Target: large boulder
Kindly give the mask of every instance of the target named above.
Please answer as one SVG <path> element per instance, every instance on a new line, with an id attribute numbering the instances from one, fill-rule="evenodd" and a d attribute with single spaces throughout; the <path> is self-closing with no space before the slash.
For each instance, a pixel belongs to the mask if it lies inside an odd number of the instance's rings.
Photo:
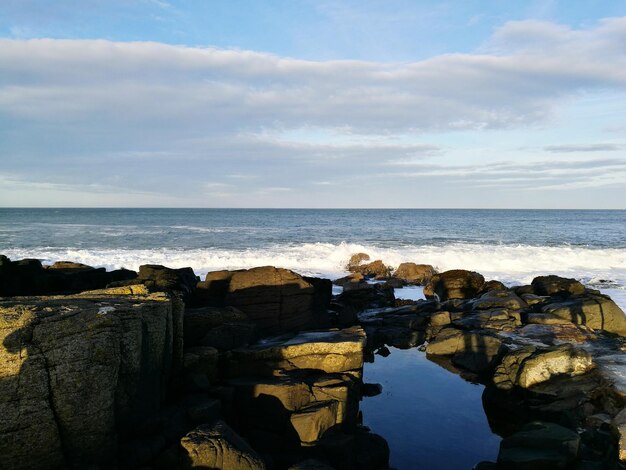
<path id="1" fill-rule="evenodd" d="M 182 438 L 180 443 L 185 452 L 182 463 L 182 468 L 232 469 L 243 470 L 264 470 L 266 466 L 262 458 L 237 434 L 224 422 L 219 420 L 213 423 L 201 425 Z"/>
<path id="2" fill-rule="evenodd" d="M 393 274 L 394 277 L 403 281 L 409 284 L 420 285 L 424 285 L 431 280 L 431 278 L 437 273 L 433 266 L 422 264 L 417 264 L 410 262 L 406 262 L 400 264 Z"/>
<path id="3" fill-rule="evenodd" d="M 585 294 L 587 295 L 574 297 L 561 301 L 547 304 L 542 308 L 542 312 L 571 322 L 577 324 L 584 325 L 590 328 L 598 330 L 602 330 L 622 336 L 626 336 L 626 317 L 621 309 L 606 295 L 591 293 Z"/>
<path id="4" fill-rule="evenodd" d="M 555 275 L 550 275 L 546 276 L 541 276 L 534 278 L 531 284 L 535 295 L 548 296 L 561 295 L 565 296 L 574 295 L 579 295 L 585 293 L 585 287 L 578 281 L 574 279 L 560 277 Z"/>
<path id="5" fill-rule="evenodd" d="M 510 352 L 504 356 L 500 364 L 496 369 L 493 380 L 496 386 L 501 389 L 508 390 L 514 387 L 527 388 L 550 380 L 555 377 L 564 375 L 575 376 L 585 374 L 595 367 L 590 353 L 582 349 L 576 348 L 568 343 L 558 346 L 541 348 L 532 346 L 523 347 Z"/>
<path id="6" fill-rule="evenodd" d="M 84 468 L 92 466 L 109 467 L 116 465 L 116 451 L 118 443 L 158 412 L 166 398 L 172 375 L 180 366 L 182 359 L 181 302 L 161 294 L 143 295 L 119 295 L 104 291 L 65 297 L 36 297 L 0 302 L 0 384 L 0 468 Z"/>
<path id="7" fill-rule="evenodd" d="M 330 301 L 332 285 L 328 282 L 310 278 L 308 280 L 290 270 L 268 266 L 245 270 L 208 273 L 205 281 L 197 284 L 196 298 L 206 305 L 213 306 L 231 306 L 243 311 L 257 326 L 262 334 L 271 334 L 302 330 L 316 325 L 319 317 L 325 315 Z"/>
<path id="8" fill-rule="evenodd" d="M 432 298 L 436 295 L 442 302 L 449 299 L 469 299 L 475 297 L 481 289 L 485 281 L 482 275 L 473 271 L 461 270 L 451 270 L 440 274 L 435 274 L 430 281 L 424 288 L 424 293 L 427 298 Z"/>

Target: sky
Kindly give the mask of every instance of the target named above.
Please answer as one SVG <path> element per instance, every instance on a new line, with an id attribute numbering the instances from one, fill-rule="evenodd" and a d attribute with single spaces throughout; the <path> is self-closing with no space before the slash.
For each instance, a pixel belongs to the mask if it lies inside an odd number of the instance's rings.
<path id="1" fill-rule="evenodd" d="M 375 0 L 315 1 L 311 0 L 0 0 L 0 207 L 291 207 L 626 209 L 626 3 L 622 0 L 463 1 Z"/>

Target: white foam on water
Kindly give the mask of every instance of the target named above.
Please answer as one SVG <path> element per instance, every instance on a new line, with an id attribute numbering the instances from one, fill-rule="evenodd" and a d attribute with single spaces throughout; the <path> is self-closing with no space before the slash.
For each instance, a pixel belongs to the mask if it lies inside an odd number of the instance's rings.
<path id="1" fill-rule="evenodd" d="M 584 283 L 611 295 L 623 309 L 626 305 L 626 248 L 593 248 L 573 246 L 486 245 L 462 243 L 449 244 L 444 246 L 424 245 L 385 247 L 344 242 L 339 244 L 325 243 L 311 243 L 240 249 L 176 249 L 164 248 L 133 250 L 115 249 L 46 248 L 4 250 L 10 259 L 37 258 L 49 264 L 62 259 L 110 269 L 126 268 L 136 270 L 143 264 L 160 264 L 174 268 L 191 266 L 198 275 L 203 276 L 210 271 L 225 269 L 240 269 L 270 265 L 290 269 L 302 274 L 326 277 L 333 279 L 346 275 L 345 266 L 352 253 L 363 252 L 369 254 L 372 260 L 381 259 L 388 265 L 396 267 L 403 262 L 411 262 L 434 265 L 439 271 L 454 269 L 466 269 L 479 272 L 487 279 L 496 279 L 508 285 L 530 283 L 535 276 L 552 274 L 579 279 Z"/>

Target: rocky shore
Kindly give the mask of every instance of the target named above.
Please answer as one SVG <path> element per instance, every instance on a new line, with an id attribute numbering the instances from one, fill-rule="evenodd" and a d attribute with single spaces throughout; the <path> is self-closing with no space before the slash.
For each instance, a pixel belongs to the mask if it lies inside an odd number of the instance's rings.
<path id="1" fill-rule="evenodd" d="M 456 270 L 439 273 L 431 266 L 406 262 L 394 269 L 360 252 L 347 263 L 348 276 L 334 281 L 342 293 L 333 296 L 333 282 L 269 266 L 245 270 L 209 272 L 201 281 L 190 268 L 175 269 L 154 265 L 142 265 L 138 272 L 125 270 L 109 271 L 66 261 L 45 267 L 37 260 L 12 261 L 0 255 L 0 458 L 0 468 L 23 469 L 90 468 L 354 469 L 384 469 L 389 467 L 389 448 L 385 439 L 362 425 L 358 402 L 369 394 L 380 393 L 380 385 L 363 383 L 363 364 L 389 348 L 421 348 L 432 361 L 469 381 L 484 383 L 483 404 L 491 428 L 503 438 L 496 462 L 467 462 L 479 469 L 620 469 L 626 461 L 626 316 L 610 298 L 573 280 L 548 275 L 535 278 L 530 285 L 509 287 L 470 271 Z M 394 290 L 405 285 L 422 285 L 426 300 L 396 300 Z"/>

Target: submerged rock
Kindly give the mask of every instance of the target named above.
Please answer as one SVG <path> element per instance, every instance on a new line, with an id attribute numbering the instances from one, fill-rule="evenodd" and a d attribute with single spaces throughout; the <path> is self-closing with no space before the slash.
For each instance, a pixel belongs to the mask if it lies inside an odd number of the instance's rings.
<path id="1" fill-rule="evenodd" d="M 534 422 L 528 424 L 518 432 L 504 439 L 501 443 L 498 459 L 499 467 L 515 470 L 541 470 L 566 469 L 577 458 L 580 442 L 580 437 L 576 432 L 557 424 L 544 422 Z"/>

